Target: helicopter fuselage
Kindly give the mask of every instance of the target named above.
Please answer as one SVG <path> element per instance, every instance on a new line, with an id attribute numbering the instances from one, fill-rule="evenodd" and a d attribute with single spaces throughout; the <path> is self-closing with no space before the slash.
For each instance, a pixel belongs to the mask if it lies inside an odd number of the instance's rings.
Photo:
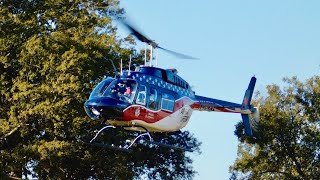
<path id="1" fill-rule="evenodd" d="M 188 83 L 178 76 L 176 70 L 166 70 L 154 67 L 146 66 L 142 66 L 133 71 L 124 71 L 118 78 L 107 78 L 97 85 L 91 94 L 89 99 L 85 104 L 85 108 L 88 115 L 93 119 L 100 119 L 107 120 L 108 123 L 115 126 L 123 126 L 130 130 L 143 130 L 145 127 L 148 131 L 155 132 L 169 132 L 179 130 L 187 125 L 193 110 L 197 103 L 195 100 L 195 95 Z"/>
<path id="2" fill-rule="evenodd" d="M 163 132 L 172 132 L 177 131 L 186 126 L 192 114 L 193 110 L 227 112 L 236 113 L 240 113 L 242 117 L 246 134 L 252 136 L 252 127 L 255 128 L 255 122 L 249 119 L 249 115 L 258 113 L 257 109 L 250 104 L 256 80 L 253 76 L 244 97 L 242 104 L 235 103 L 196 95 L 187 82 L 177 75 L 177 71 L 174 69 L 167 70 L 150 66 L 140 66 L 134 71 L 123 71 L 120 76 L 113 78 L 108 78 L 99 83 L 94 89 L 85 104 L 85 108 L 86 112 L 91 119 L 101 119 L 107 121 L 110 125 L 123 127 L 129 130 L 138 131 Z"/>

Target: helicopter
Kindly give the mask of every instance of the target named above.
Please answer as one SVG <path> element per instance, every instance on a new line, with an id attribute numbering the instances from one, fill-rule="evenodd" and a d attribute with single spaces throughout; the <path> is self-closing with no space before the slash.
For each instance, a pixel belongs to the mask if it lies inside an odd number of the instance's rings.
<path id="1" fill-rule="evenodd" d="M 102 144 L 103 147 L 109 147 L 124 150 L 129 150 L 136 143 L 141 140 L 150 144 L 186 151 L 194 151 L 185 145 L 179 146 L 164 143 L 154 140 L 152 133 L 171 133 L 178 132 L 188 124 L 193 111 L 212 111 L 233 113 L 237 113 L 241 114 L 246 135 L 252 137 L 254 130 L 259 119 L 259 113 L 258 108 L 251 105 L 251 101 L 256 81 L 254 75 L 251 79 L 241 104 L 226 101 L 198 95 L 194 92 L 188 82 L 178 75 L 177 69 L 163 69 L 153 65 L 153 50 L 158 49 L 163 50 L 180 58 L 189 59 L 196 59 L 196 58 L 160 47 L 156 42 L 148 38 L 127 22 L 122 22 L 134 37 L 150 46 L 150 59 L 148 63 L 145 53 L 145 64 L 137 67 L 132 71 L 129 64 L 129 70 L 123 70 L 121 60 L 121 66 L 120 73 L 115 77 L 109 77 L 104 79 L 94 88 L 84 106 L 85 111 L 90 118 L 94 120 L 102 120 L 106 123 L 104 127 L 99 130 L 89 143 L 95 143 L 96 138 L 104 131 L 110 128 L 120 128 L 129 131 L 139 132 L 135 138 L 123 146 L 116 147 L 113 145 Z M 250 119 L 249 115 L 254 117 Z"/>

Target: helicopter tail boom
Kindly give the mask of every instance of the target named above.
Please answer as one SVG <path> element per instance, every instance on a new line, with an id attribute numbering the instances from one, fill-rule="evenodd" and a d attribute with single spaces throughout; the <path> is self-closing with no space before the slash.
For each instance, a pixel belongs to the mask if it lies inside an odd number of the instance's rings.
<path id="1" fill-rule="evenodd" d="M 243 123 L 245 127 L 245 133 L 249 136 L 253 136 L 253 132 L 252 129 L 255 128 L 256 124 L 255 124 L 258 119 L 257 115 L 258 113 L 257 108 L 253 107 L 250 103 L 251 103 L 252 95 L 253 95 L 254 87 L 256 82 L 256 78 L 252 77 L 247 90 L 246 90 L 242 104 L 239 104 L 211 98 L 196 95 L 195 97 L 197 101 L 192 108 L 195 110 L 206 111 L 231 112 L 229 113 L 240 113 L 242 117 Z M 253 117 L 257 117 L 254 119 L 253 120 L 249 118 L 249 114 L 253 114 Z"/>

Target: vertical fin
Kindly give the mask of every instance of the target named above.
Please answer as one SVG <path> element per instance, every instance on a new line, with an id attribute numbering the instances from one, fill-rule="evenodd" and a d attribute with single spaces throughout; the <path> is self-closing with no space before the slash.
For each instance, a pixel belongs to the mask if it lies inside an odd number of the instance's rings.
<path id="1" fill-rule="evenodd" d="M 249 84 L 248 89 L 246 90 L 242 104 L 242 108 L 247 109 L 251 111 L 251 101 L 255 85 L 256 81 L 256 78 L 254 77 L 252 77 Z M 241 114 L 244 126 L 245 127 L 245 131 L 246 135 L 251 136 L 253 136 L 253 133 L 249 116 L 248 114 Z"/>
<path id="2" fill-rule="evenodd" d="M 255 85 L 256 81 L 256 78 L 254 77 L 252 77 L 248 87 L 245 93 L 244 98 L 242 104 L 243 107 L 245 108 L 249 108 L 251 101 Z"/>
<path id="3" fill-rule="evenodd" d="M 241 114 L 245 130 L 245 134 L 248 136 L 253 136 L 253 134 L 252 127 L 251 127 L 249 115 L 245 114 Z"/>

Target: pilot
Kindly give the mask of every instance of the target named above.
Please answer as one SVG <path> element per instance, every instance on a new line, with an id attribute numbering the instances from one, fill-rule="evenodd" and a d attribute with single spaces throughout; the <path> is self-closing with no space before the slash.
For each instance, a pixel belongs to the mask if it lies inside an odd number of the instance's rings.
<path id="1" fill-rule="evenodd" d="M 124 94 L 125 95 L 129 97 L 131 94 L 131 88 L 130 87 L 126 87 L 126 90 Z"/>
<path id="2" fill-rule="evenodd" d="M 149 106 L 150 108 L 155 109 L 156 107 L 156 102 L 155 95 L 153 94 L 151 94 L 149 100 Z"/>

